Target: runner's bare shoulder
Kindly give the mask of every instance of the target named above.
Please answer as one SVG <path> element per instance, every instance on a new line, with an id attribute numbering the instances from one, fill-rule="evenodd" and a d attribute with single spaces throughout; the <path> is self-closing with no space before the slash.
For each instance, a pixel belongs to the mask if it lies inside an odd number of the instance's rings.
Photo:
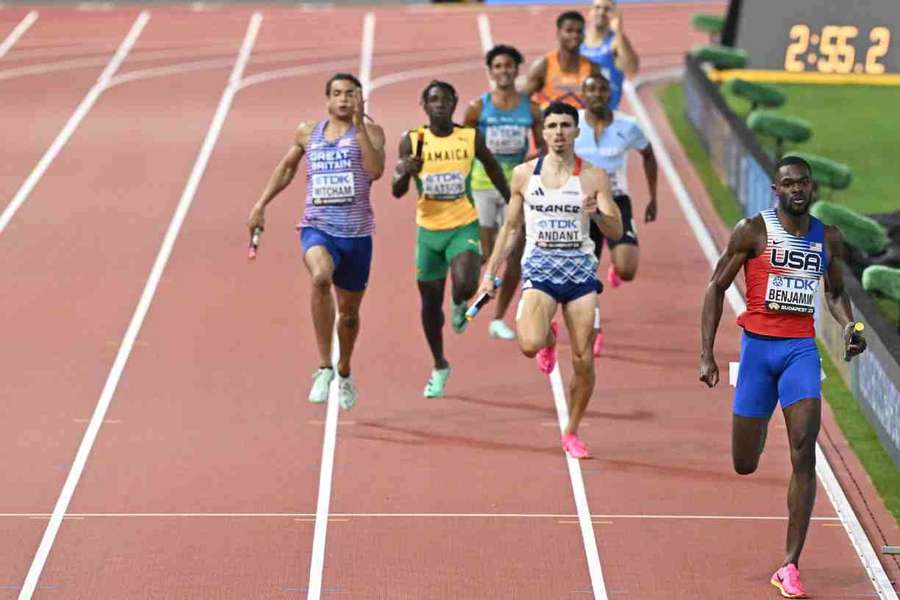
<path id="1" fill-rule="evenodd" d="M 525 162 L 521 163 L 514 167 L 513 172 L 513 176 L 526 176 L 532 174 L 534 171 L 538 158 L 534 158 Z"/>
<path id="2" fill-rule="evenodd" d="M 729 248 L 748 252 L 752 256 L 756 256 L 762 253 L 765 249 L 767 238 L 766 226 L 761 214 L 742 219 L 734 226 L 729 244 Z"/>
<path id="3" fill-rule="evenodd" d="M 598 190 L 609 189 L 609 177 L 607 173 L 604 169 L 594 166 L 586 161 L 582 160 L 581 178 L 582 182 L 589 185 L 593 188 Z"/>
<path id="4" fill-rule="evenodd" d="M 295 133 L 295 144 L 300 146 L 305 147 L 317 123 L 313 121 L 304 121 L 299 124 Z"/>

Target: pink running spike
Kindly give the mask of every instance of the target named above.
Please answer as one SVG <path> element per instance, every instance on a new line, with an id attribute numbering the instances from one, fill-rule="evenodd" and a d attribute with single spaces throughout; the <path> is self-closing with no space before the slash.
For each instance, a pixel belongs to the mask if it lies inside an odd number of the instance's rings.
<path id="1" fill-rule="evenodd" d="M 800 579 L 799 571 L 793 562 L 778 569 L 772 576 L 770 582 L 774 587 L 778 588 L 783 598 L 808 598 L 805 589 Z"/>
<path id="2" fill-rule="evenodd" d="M 596 335 L 593 346 L 593 357 L 599 357 L 601 353 L 604 341 L 603 333 L 602 329 L 598 329 Z"/>
<path id="3" fill-rule="evenodd" d="M 612 288 L 616 288 L 622 285 L 624 282 L 616 271 L 615 266 L 611 264 L 608 269 L 607 274 L 607 279 Z"/>
<path id="4" fill-rule="evenodd" d="M 556 364 L 557 360 L 556 344 L 559 328 L 558 324 L 555 320 L 551 320 L 550 327 L 554 337 L 552 344 L 538 351 L 535 358 L 539 369 L 544 374 L 549 375 L 553 370 Z"/>
<path id="5" fill-rule="evenodd" d="M 562 447 L 572 458 L 579 459 L 585 459 L 590 458 L 590 453 L 585 443 L 574 434 L 566 434 L 562 436 Z"/>

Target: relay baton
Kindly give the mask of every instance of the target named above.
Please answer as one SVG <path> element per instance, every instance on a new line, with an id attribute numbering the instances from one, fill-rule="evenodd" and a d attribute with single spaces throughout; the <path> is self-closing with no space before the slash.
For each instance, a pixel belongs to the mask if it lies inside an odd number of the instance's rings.
<path id="1" fill-rule="evenodd" d="M 466 319 L 470 321 L 476 316 L 482 307 L 488 303 L 491 297 L 486 291 L 480 295 L 468 309 L 465 314 Z M 494 281 L 495 288 L 499 288 L 502 283 L 502 278 L 495 276 Z"/>
<path id="2" fill-rule="evenodd" d="M 258 248 L 262 231 L 261 227 L 254 227 L 251 234 L 248 250 L 248 259 L 252 260 L 256 258 Z"/>
<path id="3" fill-rule="evenodd" d="M 859 341 L 860 334 L 864 331 L 865 327 L 864 323 L 860 322 L 855 322 L 851 330 L 850 334 L 850 338 L 845 348 L 843 357 L 844 361 L 848 362 L 851 360 L 851 356 L 849 353 L 849 346 L 854 343 Z"/>
<path id="4" fill-rule="evenodd" d="M 424 131 L 419 130 L 417 133 L 417 143 L 415 151 L 415 158 L 422 158 L 422 152 L 424 140 Z"/>

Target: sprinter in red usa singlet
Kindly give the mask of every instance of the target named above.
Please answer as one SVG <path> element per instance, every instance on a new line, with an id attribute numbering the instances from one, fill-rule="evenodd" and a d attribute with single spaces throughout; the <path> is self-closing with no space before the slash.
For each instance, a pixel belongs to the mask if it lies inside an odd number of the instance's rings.
<path id="1" fill-rule="evenodd" d="M 755 472 L 764 447 L 768 422 L 778 401 L 782 407 L 791 449 L 792 474 L 788 494 L 789 513 L 785 556 L 781 566 L 769 580 L 787 599 L 807 597 L 799 576 L 798 561 L 806 536 L 816 492 L 815 445 L 820 426 L 821 406 L 820 360 L 815 342 L 814 316 L 818 286 L 824 282 L 824 298 L 831 313 L 843 327 L 847 356 L 854 356 L 865 350 L 865 340 L 854 329 L 852 310 L 843 286 L 841 263 L 843 244 L 839 231 L 810 216 L 811 192 L 811 168 L 799 157 L 785 157 L 776 164 L 772 187 L 777 199 L 777 205 L 737 224 L 726 250 L 719 259 L 706 292 L 702 312 L 702 339 L 700 379 L 712 388 L 720 378 L 713 351 L 716 331 L 722 314 L 724 295 L 741 268 L 745 269 L 747 308 L 736 321 L 743 328 L 740 366 L 733 407 L 732 450 L 735 471 L 743 476 Z"/>

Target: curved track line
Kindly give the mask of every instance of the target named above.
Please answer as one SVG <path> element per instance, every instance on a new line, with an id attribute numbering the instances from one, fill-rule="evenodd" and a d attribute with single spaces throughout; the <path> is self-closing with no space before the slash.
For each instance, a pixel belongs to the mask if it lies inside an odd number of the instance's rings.
<path id="1" fill-rule="evenodd" d="M 816 472 L 874 588 L 882 600 L 898 599 L 897 595 L 873 547 L 834 474 L 828 461 L 817 441 L 816 446 Z M 654 147 L 659 148 L 658 160 L 678 200 L 679 205 L 706 258 L 713 268 L 717 262 L 719 252 L 708 230 L 702 220 L 691 198 L 655 128 L 637 91 L 640 86 L 653 81 L 654 76 L 638 77 L 634 83 L 626 81 L 623 87 L 624 93 Z M 746 309 L 745 300 L 733 284 L 726 293 L 731 310 L 737 315 Z"/>
<path id="2" fill-rule="evenodd" d="M 30 11 L 14 28 L 0 45 L 0 58 L 3 58 L 6 54 L 24 34 L 38 18 L 38 12 L 34 11 Z"/>
<path id="3" fill-rule="evenodd" d="M 35 187 L 40 179 L 52 163 L 96 101 L 114 74 L 126 57 L 144 28 L 150 17 L 148 12 L 142 11 L 138 16 L 127 34 L 94 85 L 90 89 L 60 132 L 29 175 L 0 216 L 0 235 L 4 231 L 7 225 Z"/>
<path id="4" fill-rule="evenodd" d="M 262 20 L 260 13 L 254 13 L 250 20 L 241 48 L 211 124 L 164 238 L 137 306 L 124 336 L 94 412 L 88 425 L 26 578 L 18 600 L 30 600 L 33 594 L 69 504 L 77 486 L 122 374 L 157 288 L 175 242 L 197 189 L 234 97 L 241 74 L 248 60 Z"/>

